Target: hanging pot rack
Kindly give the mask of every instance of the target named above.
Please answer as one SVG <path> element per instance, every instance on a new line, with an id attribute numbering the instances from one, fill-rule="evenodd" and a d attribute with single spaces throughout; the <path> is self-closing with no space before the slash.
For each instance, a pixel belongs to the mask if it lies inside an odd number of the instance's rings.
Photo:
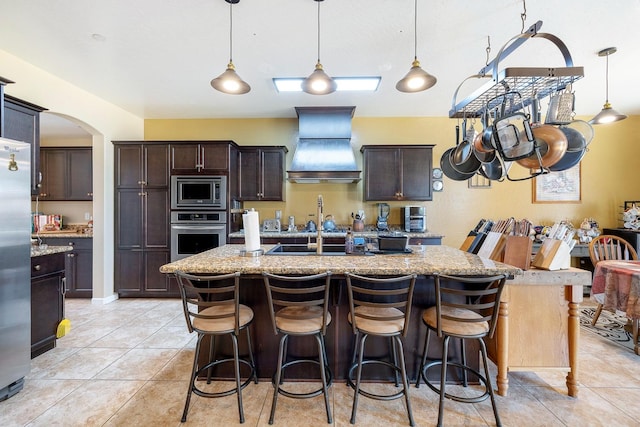
<path id="1" fill-rule="evenodd" d="M 465 79 L 458 87 L 453 96 L 452 107 L 449 113 L 449 118 L 466 118 L 481 117 L 500 106 L 500 95 L 510 92 L 518 92 L 522 98 L 522 103 L 515 104 L 502 114 L 511 114 L 529 105 L 535 101 L 562 90 L 584 76 L 584 68 L 574 66 L 570 52 L 562 40 L 551 34 L 538 32 L 542 25 L 542 21 L 537 21 L 524 32 L 510 39 L 500 50 L 494 59 L 474 75 Z M 511 67 L 499 70 L 499 62 L 513 52 L 525 42 L 533 37 L 548 39 L 560 50 L 564 58 L 566 67 Z M 457 96 L 461 86 L 467 80 L 474 77 L 492 79 L 461 101 L 457 103 Z"/>

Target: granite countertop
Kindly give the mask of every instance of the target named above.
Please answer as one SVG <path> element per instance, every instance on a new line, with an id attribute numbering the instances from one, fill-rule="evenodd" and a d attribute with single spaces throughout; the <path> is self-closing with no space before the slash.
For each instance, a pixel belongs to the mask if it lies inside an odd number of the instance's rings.
<path id="1" fill-rule="evenodd" d="M 50 238 L 92 238 L 94 234 L 90 233 L 85 233 L 81 230 L 77 230 L 71 229 L 67 230 L 63 229 L 58 231 L 52 231 L 50 232 L 44 231 L 37 233 L 32 233 L 31 236 L 32 238 L 36 238 L 40 237 L 41 239 Z"/>
<path id="2" fill-rule="evenodd" d="M 425 246 L 410 246 L 414 251 L 408 254 L 370 255 L 350 255 L 342 256 L 318 255 L 298 256 L 264 255 L 256 257 L 243 257 L 239 252 L 245 248 L 243 244 L 228 244 L 187 258 L 164 265 L 159 269 L 163 273 L 172 273 L 178 271 L 205 274 L 223 274 L 239 271 L 243 274 L 260 274 L 264 271 L 276 274 L 314 274 L 329 270 L 335 274 L 349 273 L 391 275 L 414 273 L 421 275 L 429 275 L 437 273 L 460 275 L 500 274 L 521 275 L 523 271 L 516 267 L 487 259 L 451 247 L 439 245 Z M 264 251 L 271 249 L 275 245 L 261 245 Z"/>
<path id="3" fill-rule="evenodd" d="M 56 253 L 72 251 L 74 247 L 70 246 L 51 246 L 46 244 L 39 246 L 32 245 L 30 250 L 31 252 L 31 257 L 36 257 L 40 256 L 56 254 Z"/>

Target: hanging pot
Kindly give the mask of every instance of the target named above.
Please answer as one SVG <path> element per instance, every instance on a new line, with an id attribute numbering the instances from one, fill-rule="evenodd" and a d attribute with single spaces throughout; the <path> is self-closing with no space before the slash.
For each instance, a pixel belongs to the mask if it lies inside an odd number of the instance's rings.
<path id="1" fill-rule="evenodd" d="M 496 150 L 486 151 L 478 151 L 474 143 L 474 145 L 472 148 L 473 153 L 478 160 L 482 163 L 488 163 L 493 161 L 497 155 Z"/>
<path id="2" fill-rule="evenodd" d="M 504 163 L 501 158 L 501 157 L 496 155 L 491 162 L 483 163 L 479 169 L 479 173 L 486 178 L 490 180 L 501 181 L 505 175 L 506 169 Z"/>
<path id="3" fill-rule="evenodd" d="M 586 140 L 583 134 L 575 129 L 568 127 L 559 127 L 559 130 L 563 132 L 567 138 L 568 144 L 567 148 L 567 152 L 579 152 L 586 148 L 587 144 Z"/>
<path id="4" fill-rule="evenodd" d="M 582 159 L 587 152 L 587 148 L 585 146 L 583 149 L 576 151 L 567 151 L 563 157 L 555 164 L 549 167 L 549 171 L 561 171 L 569 169 L 577 165 Z"/>
<path id="5" fill-rule="evenodd" d="M 561 129 L 566 128 L 570 128 L 575 130 L 579 132 L 585 139 L 585 145 L 587 145 L 591 142 L 593 138 L 595 133 L 592 125 L 585 121 L 581 120 L 574 120 L 569 123 L 560 127 Z"/>
<path id="6" fill-rule="evenodd" d="M 447 177 L 453 180 L 462 181 L 466 180 L 472 177 L 475 173 L 475 171 L 471 173 L 464 173 L 460 172 L 453 167 L 451 160 L 451 155 L 455 148 L 455 147 L 446 150 L 443 154 L 440 160 L 440 165 L 443 172 Z"/>
<path id="7" fill-rule="evenodd" d="M 531 127 L 536 148 L 540 153 L 540 160 L 535 152 L 528 157 L 516 160 L 519 165 L 529 169 L 534 169 L 542 167 L 547 168 L 557 163 L 566 153 L 568 144 L 567 138 L 564 133 L 554 126 L 542 124 Z"/>

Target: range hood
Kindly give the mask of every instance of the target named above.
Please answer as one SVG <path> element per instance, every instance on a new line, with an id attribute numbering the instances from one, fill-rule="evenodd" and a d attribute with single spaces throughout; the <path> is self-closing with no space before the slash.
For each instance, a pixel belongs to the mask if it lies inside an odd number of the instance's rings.
<path id="1" fill-rule="evenodd" d="M 297 183 L 355 183 L 360 181 L 360 171 L 357 166 L 355 157 L 351 144 L 351 120 L 355 110 L 355 105 L 346 107 L 295 107 L 299 122 L 299 139 L 294 154 L 290 170 L 287 171 L 289 181 Z"/>

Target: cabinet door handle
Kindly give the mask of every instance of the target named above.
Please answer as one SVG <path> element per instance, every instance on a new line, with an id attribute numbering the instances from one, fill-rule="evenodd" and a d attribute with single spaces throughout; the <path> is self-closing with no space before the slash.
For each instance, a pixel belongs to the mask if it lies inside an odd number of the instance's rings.
<path id="1" fill-rule="evenodd" d="M 63 279 L 62 277 L 62 281 L 61 292 L 62 296 L 64 296 L 66 295 L 67 287 L 67 281 L 65 276 Z"/>
<path id="2" fill-rule="evenodd" d="M 39 271 L 41 270 L 41 266 L 40 265 L 36 265 L 33 267 L 35 271 Z"/>
<path id="3" fill-rule="evenodd" d="M 67 255 L 69 258 L 74 258 L 75 256 L 76 255 L 72 253 Z"/>
<path id="4" fill-rule="evenodd" d="M 75 242 L 70 242 L 69 241 L 68 246 L 74 246 L 75 244 Z"/>

